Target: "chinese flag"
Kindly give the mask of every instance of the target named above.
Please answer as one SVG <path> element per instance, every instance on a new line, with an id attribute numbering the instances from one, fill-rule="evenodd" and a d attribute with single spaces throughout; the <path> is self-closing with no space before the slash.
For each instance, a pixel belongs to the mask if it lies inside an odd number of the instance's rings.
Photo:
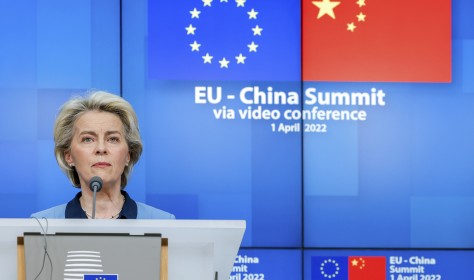
<path id="1" fill-rule="evenodd" d="M 302 39 L 303 81 L 343 81 L 384 82 L 451 82 L 451 0 L 303 0 Z"/>
<path id="2" fill-rule="evenodd" d="M 386 257 L 381 257 L 353 256 L 348 257 L 348 280 L 386 280 Z"/>

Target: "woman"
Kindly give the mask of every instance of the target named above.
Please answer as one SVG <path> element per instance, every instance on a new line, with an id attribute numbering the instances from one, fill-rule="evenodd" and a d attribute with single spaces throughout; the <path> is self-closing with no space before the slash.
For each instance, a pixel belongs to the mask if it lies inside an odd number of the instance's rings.
<path id="1" fill-rule="evenodd" d="M 63 105 L 56 120 L 54 128 L 55 156 L 60 167 L 67 175 L 73 185 L 81 190 L 70 202 L 33 214 L 32 217 L 59 218 L 92 218 L 93 206 L 93 193 L 90 187 L 91 177 L 100 177 L 103 182 L 103 187 L 97 194 L 95 214 L 95 218 L 108 219 L 175 219 L 174 215 L 142 203 L 134 201 L 124 190 L 133 167 L 139 160 L 142 150 L 142 146 L 136 114 L 130 104 L 121 97 L 102 91 L 92 93 L 85 97 L 73 98 Z"/>

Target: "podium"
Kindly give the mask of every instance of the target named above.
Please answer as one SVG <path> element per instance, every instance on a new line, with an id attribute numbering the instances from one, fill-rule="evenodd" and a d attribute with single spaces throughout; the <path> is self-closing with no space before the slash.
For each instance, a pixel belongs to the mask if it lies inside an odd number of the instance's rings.
<path id="1" fill-rule="evenodd" d="M 168 241 L 168 280 L 200 279 L 207 280 L 228 280 L 233 264 L 241 243 L 246 226 L 245 221 L 207 220 L 94 220 L 72 219 L 48 219 L 48 234 L 65 233 L 89 233 L 142 235 L 147 234 L 159 234 Z M 3 274 L 1 279 L 18 279 L 17 268 L 17 237 L 23 236 L 25 232 L 43 232 L 37 220 L 33 219 L 0 219 L 0 270 Z M 39 219 L 45 229 L 46 226 L 45 219 Z"/>

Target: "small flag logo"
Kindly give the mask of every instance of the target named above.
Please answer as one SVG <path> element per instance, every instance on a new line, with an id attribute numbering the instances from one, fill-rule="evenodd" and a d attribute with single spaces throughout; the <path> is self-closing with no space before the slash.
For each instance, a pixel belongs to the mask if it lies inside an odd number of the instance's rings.
<path id="1" fill-rule="evenodd" d="M 85 274 L 83 280 L 118 280 L 118 275 L 116 274 Z"/>
<path id="2" fill-rule="evenodd" d="M 311 280 L 325 280 L 329 279 L 336 280 L 385 280 L 386 276 L 386 257 L 382 256 L 347 256 L 349 257 L 341 256 L 313 256 L 311 264 L 312 271 L 311 276 Z"/>

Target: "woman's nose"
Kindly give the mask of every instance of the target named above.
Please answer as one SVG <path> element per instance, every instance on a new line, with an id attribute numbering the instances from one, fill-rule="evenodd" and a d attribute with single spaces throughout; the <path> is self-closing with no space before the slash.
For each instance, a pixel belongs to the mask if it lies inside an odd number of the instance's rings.
<path id="1" fill-rule="evenodd" d="M 107 153 L 106 144 L 105 146 L 105 141 L 99 140 L 98 142 L 97 140 L 96 153 L 97 154 L 105 154 Z"/>

